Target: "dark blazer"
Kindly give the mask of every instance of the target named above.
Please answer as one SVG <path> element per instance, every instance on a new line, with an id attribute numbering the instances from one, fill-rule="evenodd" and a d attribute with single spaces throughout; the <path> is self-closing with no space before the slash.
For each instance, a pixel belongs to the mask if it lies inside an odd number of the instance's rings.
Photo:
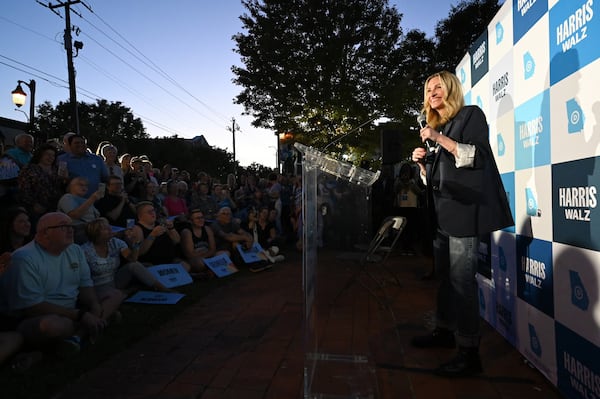
<path id="1" fill-rule="evenodd" d="M 460 237 L 477 236 L 514 225 L 507 197 L 489 142 L 489 130 L 485 116 L 481 109 L 475 106 L 465 106 L 455 117 L 444 126 L 443 134 L 460 143 L 476 146 L 475 161 L 473 167 L 455 167 L 455 157 L 440 146 L 434 156 L 427 175 L 427 188 L 430 209 L 434 211 L 432 219 L 441 230 L 451 236 Z"/>

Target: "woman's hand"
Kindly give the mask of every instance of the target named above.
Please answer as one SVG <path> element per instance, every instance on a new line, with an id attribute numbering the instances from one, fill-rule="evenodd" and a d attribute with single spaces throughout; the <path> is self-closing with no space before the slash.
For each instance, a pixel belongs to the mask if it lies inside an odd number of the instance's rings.
<path id="1" fill-rule="evenodd" d="M 441 134 L 434 129 L 428 126 L 426 126 L 420 130 L 420 135 L 422 142 L 425 142 L 426 140 L 430 140 L 434 142 L 437 142 L 437 140 L 440 135 Z"/>
<path id="2" fill-rule="evenodd" d="M 412 161 L 418 163 L 423 163 L 427 154 L 427 151 L 422 147 L 418 147 L 413 150 L 412 155 Z"/>
<path id="3" fill-rule="evenodd" d="M 93 336 L 97 336 L 103 331 L 107 324 L 106 320 L 105 320 L 90 312 L 85 312 L 81 319 L 81 323 L 88 332 Z"/>

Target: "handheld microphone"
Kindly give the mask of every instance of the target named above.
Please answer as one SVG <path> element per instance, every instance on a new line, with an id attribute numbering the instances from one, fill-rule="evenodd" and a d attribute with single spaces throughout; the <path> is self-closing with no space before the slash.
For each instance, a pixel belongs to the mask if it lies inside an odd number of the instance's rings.
<path id="1" fill-rule="evenodd" d="M 426 116 L 422 113 L 418 115 L 417 119 L 417 123 L 418 123 L 420 128 L 422 129 L 426 127 L 427 125 L 426 120 Z M 433 151 L 435 144 L 432 140 L 426 139 L 425 142 L 428 152 Z"/>
<path id="2" fill-rule="evenodd" d="M 426 118 L 424 114 L 419 114 L 417 118 L 417 122 L 419 125 L 421 129 L 425 128 L 427 124 L 426 123 Z"/>

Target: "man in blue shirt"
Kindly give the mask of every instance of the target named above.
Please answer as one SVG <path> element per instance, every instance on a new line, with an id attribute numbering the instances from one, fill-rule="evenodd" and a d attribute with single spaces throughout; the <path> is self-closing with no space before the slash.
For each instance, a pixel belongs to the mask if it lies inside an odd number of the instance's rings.
<path id="1" fill-rule="evenodd" d="M 64 340 L 74 349 L 79 350 L 79 342 L 82 335 L 96 336 L 106 327 L 111 307 L 114 312 L 115 306 L 109 306 L 108 301 L 121 302 L 124 298 L 123 293 L 98 300 L 94 289 L 89 267 L 82 249 L 73 242 L 73 224 L 68 216 L 59 212 L 46 213 L 40 218 L 34 240 L 15 251 L 12 255 L 9 267 L 0 280 L 0 311 L 19 321 L 17 330 L 24 336 L 26 341 L 39 344 Z"/>
<path id="2" fill-rule="evenodd" d="M 66 152 L 58 157 L 58 161 L 66 161 L 69 178 L 78 177 L 85 177 L 88 181 L 88 190 L 84 197 L 87 198 L 93 193 L 98 190 L 98 184 L 107 180 L 108 176 L 108 170 L 102 158 L 87 151 L 86 142 L 84 137 L 80 135 L 73 135 L 68 137 L 68 141 L 70 152 Z"/>
<path id="3" fill-rule="evenodd" d="M 14 140 L 15 142 L 15 147 L 7 150 L 5 154 L 11 157 L 17 164 L 21 168 L 30 162 L 32 155 L 34 144 L 34 139 L 32 135 L 26 133 L 22 133 L 17 135 Z"/>

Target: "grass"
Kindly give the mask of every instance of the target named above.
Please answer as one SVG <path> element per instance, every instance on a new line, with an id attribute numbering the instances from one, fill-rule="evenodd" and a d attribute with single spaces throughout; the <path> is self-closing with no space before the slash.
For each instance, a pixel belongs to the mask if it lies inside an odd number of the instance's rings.
<path id="1" fill-rule="evenodd" d="M 122 304 L 120 310 L 123 315 L 123 322 L 109 327 L 95 344 L 84 346 L 80 355 L 66 360 L 59 359 L 50 351 L 44 354 L 43 360 L 25 372 L 19 373 L 10 368 L 10 361 L 0 369 L 0 397 L 8 399 L 35 399 L 50 398 L 59 393 L 70 383 L 86 372 L 95 368 L 114 354 L 124 350 L 155 330 L 167 321 L 173 318 L 190 305 L 196 303 L 216 288 L 229 283 L 234 279 L 238 279 L 241 272 L 222 279 L 212 279 L 204 281 L 196 281 L 189 285 L 176 288 L 179 292 L 186 295 L 176 305 L 152 305 L 129 303 Z"/>

